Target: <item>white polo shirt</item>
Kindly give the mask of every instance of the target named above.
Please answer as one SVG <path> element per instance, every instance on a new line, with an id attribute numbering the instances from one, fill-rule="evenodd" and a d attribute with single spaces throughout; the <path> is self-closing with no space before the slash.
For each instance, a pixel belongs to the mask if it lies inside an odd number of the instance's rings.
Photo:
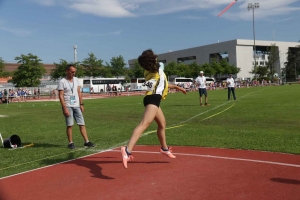
<path id="1" fill-rule="evenodd" d="M 198 76 L 195 81 L 199 86 L 199 88 L 206 88 L 206 80 L 205 76 L 200 77 L 202 76 Z"/>
<path id="2" fill-rule="evenodd" d="M 234 79 L 232 78 L 227 78 L 228 87 L 235 87 Z"/>

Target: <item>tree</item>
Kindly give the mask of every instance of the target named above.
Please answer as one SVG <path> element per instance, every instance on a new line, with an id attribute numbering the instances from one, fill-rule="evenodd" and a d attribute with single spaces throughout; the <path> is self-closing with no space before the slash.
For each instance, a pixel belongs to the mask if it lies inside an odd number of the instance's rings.
<path id="1" fill-rule="evenodd" d="M 61 78 L 66 76 L 66 68 L 68 64 L 66 60 L 60 59 L 60 63 L 55 63 L 54 61 L 55 67 L 55 68 L 50 71 L 51 80 L 56 80 L 61 79 Z"/>
<path id="2" fill-rule="evenodd" d="M 176 67 L 177 76 L 182 77 L 191 77 L 191 71 L 189 67 L 187 67 L 189 66 L 183 63 L 178 63 Z"/>
<path id="3" fill-rule="evenodd" d="M 295 81 L 296 76 L 299 74 L 300 70 L 300 46 L 297 46 L 293 48 L 289 48 L 287 55 L 287 62 L 285 62 L 286 74 L 286 80 L 289 81 Z"/>
<path id="4" fill-rule="evenodd" d="M 272 81 L 273 79 L 273 78 L 275 70 L 275 64 L 279 59 L 279 52 L 277 47 L 276 44 L 271 44 L 269 48 L 268 49 L 269 55 L 268 59 L 268 63 L 267 67 L 268 67 L 270 73 L 269 74 L 269 75 Z"/>
<path id="5" fill-rule="evenodd" d="M 259 78 L 265 77 L 268 73 L 269 72 L 267 67 L 262 66 L 258 66 L 257 69 L 257 73 L 259 76 Z"/>
<path id="6" fill-rule="evenodd" d="M 192 78 L 196 78 L 199 74 L 200 70 L 201 71 L 200 67 L 202 67 L 195 62 L 192 63 L 187 66 L 189 67 L 191 72 L 191 76 Z"/>
<path id="7" fill-rule="evenodd" d="M 0 59 L 0 77 L 6 77 L 4 78 L 11 76 L 11 73 L 5 70 L 5 67 L 4 62 L 1 56 Z"/>
<path id="8" fill-rule="evenodd" d="M 144 77 L 144 70 L 140 65 L 136 59 L 134 62 L 133 68 L 132 66 L 128 71 L 128 73 L 127 73 L 129 77 L 135 78 L 139 78 Z"/>
<path id="9" fill-rule="evenodd" d="M 89 57 L 84 59 L 81 64 L 83 66 L 84 74 L 87 76 L 95 77 L 100 76 L 102 71 L 101 71 L 103 67 L 103 60 L 99 59 L 92 53 L 88 54 Z"/>
<path id="10" fill-rule="evenodd" d="M 55 68 L 50 71 L 51 80 L 55 80 L 54 81 L 62 78 L 66 76 L 66 67 L 71 63 L 69 63 L 65 60 L 64 59 L 60 59 L 60 63 L 53 63 L 56 65 Z M 83 77 L 84 75 L 84 71 L 82 66 L 80 66 L 78 62 L 73 65 L 75 66 L 77 70 L 76 73 L 76 77 Z"/>
<path id="11" fill-rule="evenodd" d="M 238 74 L 241 70 L 241 68 L 236 67 L 233 65 L 229 65 L 230 70 L 231 74 Z"/>
<path id="12" fill-rule="evenodd" d="M 35 87 L 39 86 L 41 82 L 40 80 L 42 77 L 46 72 L 46 70 L 38 57 L 30 53 L 27 55 L 23 55 L 23 54 L 19 57 L 15 57 L 15 60 L 18 61 L 19 66 L 12 76 L 12 83 L 13 83 L 18 87 Z"/>
<path id="13" fill-rule="evenodd" d="M 214 69 L 216 76 L 219 75 L 219 77 L 223 74 L 224 70 L 224 64 L 226 67 L 227 63 L 224 63 L 225 61 L 221 59 L 220 63 L 219 61 L 218 63 L 215 58 L 211 61 L 213 62 L 210 62 L 211 67 Z"/>
<path id="14" fill-rule="evenodd" d="M 120 76 L 124 76 L 125 72 L 125 68 L 126 64 L 123 57 L 121 55 L 117 57 L 113 57 L 110 61 L 110 66 L 112 71 L 111 71 L 113 76 L 119 77 Z"/>
<path id="15" fill-rule="evenodd" d="M 173 62 L 168 63 L 165 67 L 164 70 L 165 73 L 167 77 L 174 75 L 177 75 L 176 70 L 177 63 L 173 61 Z"/>
<path id="16" fill-rule="evenodd" d="M 204 69 L 201 71 L 204 71 L 204 75 L 206 76 L 210 76 L 210 77 L 214 75 L 216 72 L 214 68 L 213 68 L 211 64 L 206 63 L 204 64 L 200 67 Z"/>

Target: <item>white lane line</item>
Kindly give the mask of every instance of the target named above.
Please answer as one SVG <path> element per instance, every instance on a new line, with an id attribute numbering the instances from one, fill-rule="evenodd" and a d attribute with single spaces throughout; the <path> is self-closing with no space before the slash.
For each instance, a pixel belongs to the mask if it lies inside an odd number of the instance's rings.
<path id="1" fill-rule="evenodd" d="M 237 158 L 230 157 L 216 156 L 209 155 L 197 154 L 178 153 L 177 153 L 173 153 L 171 154 L 185 156 L 202 157 L 211 158 L 220 159 L 231 160 L 240 161 L 251 162 L 260 163 L 276 165 L 286 166 L 300 168 L 300 165 L 294 164 L 285 163 L 277 162 L 268 161 L 260 160 L 249 159 Z M 140 151 L 131 151 L 134 153 L 140 153 L 157 154 L 161 154 L 158 152 Z M 115 152 L 119 152 L 121 151 L 115 150 L 111 150 Z"/>

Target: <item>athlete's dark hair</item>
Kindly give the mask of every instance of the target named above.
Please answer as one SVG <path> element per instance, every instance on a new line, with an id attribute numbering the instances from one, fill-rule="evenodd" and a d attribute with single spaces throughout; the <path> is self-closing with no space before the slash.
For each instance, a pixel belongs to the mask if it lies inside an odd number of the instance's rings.
<path id="1" fill-rule="evenodd" d="M 153 72 L 153 73 L 158 72 L 159 68 L 159 63 L 157 61 L 157 57 L 151 49 L 150 49 L 143 51 L 143 53 L 138 57 L 138 61 L 139 63 L 142 67 L 143 68 L 148 71 Z"/>

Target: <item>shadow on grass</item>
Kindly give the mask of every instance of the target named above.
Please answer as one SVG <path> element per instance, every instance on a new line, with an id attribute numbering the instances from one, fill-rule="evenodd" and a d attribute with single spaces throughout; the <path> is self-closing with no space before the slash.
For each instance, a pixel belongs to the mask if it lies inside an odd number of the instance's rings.
<path id="1" fill-rule="evenodd" d="M 87 157 L 79 159 L 76 159 L 75 155 L 72 151 L 70 153 L 66 159 L 47 159 L 43 160 L 43 163 L 48 165 L 51 164 L 64 162 L 61 164 L 75 165 L 87 168 L 89 169 L 92 176 L 90 177 L 97 178 L 110 180 L 115 179 L 115 178 L 108 176 L 107 176 L 102 173 L 102 169 L 104 169 L 99 165 L 108 164 L 118 164 L 122 169 L 123 165 L 121 159 L 119 162 L 119 157 L 118 158 L 114 157 Z M 137 162 L 133 161 L 129 163 L 132 164 L 142 163 L 153 164 L 161 164 L 170 163 L 168 162 L 160 162 L 162 161 L 156 162 Z M 109 159 L 117 159 L 118 161 L 112 160 L 106 160 Z"/>
<path id="2" fill-rule="evenodd" d="M 60 145 L 48 143 L 38 143 L 32 142 L 34 144 L 33 148 L 37 148 L 41 147 L 44 148 L 59 147 L 64 147 L 68 148 L 67 147 L 66 145 Z M 31 144 L 31 142 L 24 142 L 24 144 L 22 141 L 22 144 L 23 146 Z"/>
<path id="3" fill-rule="evenodd" d="M 274 182 L 282 183 L 287 184 L 289 184 L 300 185 L 300 180 L 291 179 L 277 178 L 271 178 L 270 180 Z"/>

